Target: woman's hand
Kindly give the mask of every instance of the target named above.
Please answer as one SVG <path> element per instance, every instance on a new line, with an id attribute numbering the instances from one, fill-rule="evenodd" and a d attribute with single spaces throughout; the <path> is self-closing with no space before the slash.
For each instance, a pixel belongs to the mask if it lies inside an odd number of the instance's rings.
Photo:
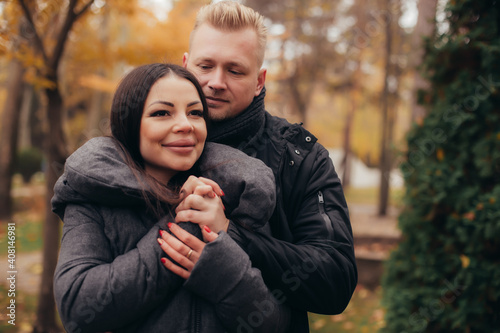
<path id="1" fill-rule="evenodd" d="M 164 257 L 160 258 L 163 264 L 169 270 L 185 279 L 189 278 L 191 272 L 199 258 L 206 244 L 206 243 L 194 236 L 177 225 L 169 222 L 168 226 L 175 236 L 172 235 L 160 229 L 161 238 L 158 238 L 158 242 L 163 250 L 175 263 Z M 206 225 L 201 228 L 204 239 L 210 242 L 216 239 L 218 235 L 212 231 Z"/>
<path id="2" fill-rule="evenodd" d="M 207 185 L 211 186 L 216 195 L 223 196 L 224 196 L 224 193 L 218 184 L 214 181 L 210 179 L 202 177 L 197 177 L 190 175 L 186 181 L 183 185 L 180 192 L 181 193 L 181 197 L 184 198 L 188 195 L 194 193 L 195 188 L 198 186 L 203 185 Z"/>
<path id="3" fill-rule="evenodd" d="M 226 217 L 224 211 L 224 206 L 220 197 L 217 193 L 223 193 L 219 186 L 211 180 L 202 177 L 198 178 L 191 176 L 186 182 L 183 187 L 184 200 L 176 207 L 176 215 L 175 222 L 190 222 L 207 226 L 216 233 L 223 231 L 227 232 L 229 221 Z"/>

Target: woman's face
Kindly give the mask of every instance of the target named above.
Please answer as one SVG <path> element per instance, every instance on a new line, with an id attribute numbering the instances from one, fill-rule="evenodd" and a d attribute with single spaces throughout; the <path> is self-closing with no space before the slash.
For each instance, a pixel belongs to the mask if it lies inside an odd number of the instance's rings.
<path id="1" fill-rule="evenodd" d="M 203 105 L 195 87 L 189 80 L 170 75 L 160 79 L 152 86 L 145 103 L 140 128 L 140 152 L 144 162 L 146 172 L 165 184 L 179 171 L 189 170 L 199 158 L 203 150 L 207 134 L 206 124 L 203 115 Z"/>

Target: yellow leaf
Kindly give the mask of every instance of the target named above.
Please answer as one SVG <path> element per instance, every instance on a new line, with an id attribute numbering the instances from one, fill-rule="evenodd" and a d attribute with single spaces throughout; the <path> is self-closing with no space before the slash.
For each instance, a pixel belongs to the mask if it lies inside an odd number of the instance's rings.
<path id="1" fill-rule="evenodd" d="M 440 162 L 441 161 L 444 159 L 444 153 L 443 149 L 439 148 L 439 150 L 438 148 L 436 152 L 437 158 Z"/>
<path id="2" fill-rule="evenodd" d="M 105 92 L 113 93 L 115 91 L 117 84 L 115 81 L 113 81 L 101 76 L 93 74 L 88 74 L 90 75 L 85 75 L 81 77 L 79 81 L 80 85 L 97 90 Z"/>
<path id="3" fill-rule="evenodd" d="M 316 321 L 312 325 L 314 329 L 317 330 L 321 329 L 324 325 L 325 327 L 326 321 L 324 319 L 320 319 Z"/>
<path id="4" fill-rule="evenodd" d="M 474 212 L 470 212 L 466 213 L 462 216 L 465 218 L 471 220 L 469 221 L 473 221 L 475 219 L 475 215 Z"/>
<path id="5" fill-rule="evenodd" d="M 354 329 L 355 326 L 353 322 L 346 322 L 342 325 L 343 329 L 348 330 L 350 330 Z"/>
<path id="6" fill-rule="evenodd" d="M 30 323 L 26 322 L 21 322 L 19 327 L 20 331 L 18 332 L 31 332 L 33 330 L 33 326 Z"/>
<path id="7" fill-rule="evenodd" d="M 496 201 L 497 200 L 493 197 L 492 196 L 489 200 L 490 204 L 494 204 Z"/>
<path id="8" fill-rule="evenodd" d="M 469 257 L 466 256 L 462 254 L 461 256 L 460 254 L 461 263 L 462 261 L 462 266 L 463 268 L 467 268 L 469 266 L 470 262 L 470 261 Z"/>

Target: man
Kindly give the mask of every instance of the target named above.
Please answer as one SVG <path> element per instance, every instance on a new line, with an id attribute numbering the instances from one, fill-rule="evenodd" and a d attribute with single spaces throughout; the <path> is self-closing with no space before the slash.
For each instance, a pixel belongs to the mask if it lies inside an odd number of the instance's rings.
<path id="1" fill-rule="evenodd" d="M 354 255 L 352 233 L 347 207 L 340 182 L 325 148 L 320 145 L 315 137 L 298 124 L 292 125 L 285 120 L 271 115 L 265 111 L 264 103 L 266 70 L 262 68 L 266 39 L 266 31 L 262 16 L 251 9 L 235 2 L 223 1 L 203 7 L 200 11 L 190 39 L 190 51 L 183 56 L 183 65 L 197 76 L 206 94 L 210 115 L 214 121 L 209 131 L 209 141 L 230 145 L 264 161 L 273 171 L 276 179 L 277 205 L 269 223 L 273 238 L 258 230 L 249 230 L 234 221 L 230 221 L 227 231 L 249 255 L 254 266 L 260 269 L 266 283 L 278 302 L 284 302 L 292 308 L 293 316 L 291 327 L 293 332 L 309 332 L 307 313 L 336 314 L 342 312 L 348 304 L 357 282 L 357 272 Z M 258 331 L 258 319 L 249 324 Z"/>

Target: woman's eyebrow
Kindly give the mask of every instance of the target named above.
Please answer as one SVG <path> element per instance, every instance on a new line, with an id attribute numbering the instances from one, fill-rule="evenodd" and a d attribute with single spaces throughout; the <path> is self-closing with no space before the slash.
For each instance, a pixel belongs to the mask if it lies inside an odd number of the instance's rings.
<path id="1" fill-rule="evenodd" d="M 169 106 L 174 107 L 174 104 L 170 102 L 164 101 L 159 100 L 159 101 L 152 102 L 149 106 L 151 106 L 155 104 L 163 104 Z"/>
<path id="2" fill-rule="evenodd" d="M 199 101 L 194 101 L 190 103 L 187 105 L 189 107 L 194 105 L 202 103 Z"/>

